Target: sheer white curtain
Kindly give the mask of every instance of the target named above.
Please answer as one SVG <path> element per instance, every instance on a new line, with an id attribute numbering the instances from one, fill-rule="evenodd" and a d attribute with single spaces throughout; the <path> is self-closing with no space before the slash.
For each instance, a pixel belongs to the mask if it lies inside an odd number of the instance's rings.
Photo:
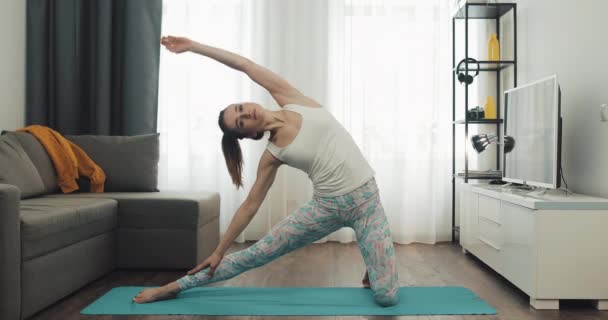
<path id="1" fill-rule="evenodd" d="M 351 133 L 376 171 L 382 198 L 396 243 L 421 242 L 431 243 L 449 239 L 451 222 L 450 209 L 450 149 L 449 58 L 450 46 L 447 11 L 441 0 L 393 1 L 255 0 L 164 0 L 162 34 L 181 35 L 244 55 L 278 73 L 303 92 L 326 106 Z M 229 104 L 238 101 L 255 101 L 270 109 L 279 108 L 268 93 L 244 75 L 205 57 L 189 53 L 177 55 L 161 49 L 161 60 L 158 128 L 161 133 L 161 155 L 159 185 L 160 190 L 207 190 L 220 192 L 221 198 L 221 235 L 225 232 L 236 210 L 245 198 L 255 178 L 258 161 L 265 147 L 266 139 L 257 142 L 242 140 L 245 188 L 237 191 L 230 181 L 221 151 L 221 132 L 216 124 L 219 111 Z M 311 183 L 303 172 L 283 166 L 259 212 L 237 241 L 260 239 L 271 227 L 309 199 L 312 194 Z M 345 228 L 320 241 L 330 240 L 348 242 L 355 240 L 353 230 Z"/>
<path id="2" fill-rule="evenodd" d="M 329 53 L 328 106 L 355 139 L 375 171 L 387 217 L 392 228 L 394 242 L 399 243 L 421 242 L 430 243 L 448 240 L 451 236 L 451 197 L 450 180 L 451 124 L 450 21 L 448 3 L 443 0 L 346 0 L 330 2 L 329 19 Z"/>

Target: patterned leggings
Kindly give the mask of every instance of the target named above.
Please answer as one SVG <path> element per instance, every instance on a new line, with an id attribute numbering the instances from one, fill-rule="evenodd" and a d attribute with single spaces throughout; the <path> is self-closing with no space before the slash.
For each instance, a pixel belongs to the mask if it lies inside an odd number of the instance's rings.
<path id="1" fill-rule="evenodd" d="M 232 278 L 248 270 L 262 266 L 281 256 L 307 245 L 334 232 L 342 227 L 350 227 L 355 230 L 357 241 L 365 263 L 376 302 L 383 306 L 391 306 L 398 303 L 398 290 L 399 286 L 395 255 L 389 227 L 380 199 L 375 179 L 373 178 L 365 184 L 352 192 L 336 197 L 316 197 L 275 225 L 267 235 L 246 249 L 225 256 L 218 265 L 212 278 L 208 276 L 206 268 L 193 275 L 187 275 L 177 280 L 179 287 L 183 290 Z"/>

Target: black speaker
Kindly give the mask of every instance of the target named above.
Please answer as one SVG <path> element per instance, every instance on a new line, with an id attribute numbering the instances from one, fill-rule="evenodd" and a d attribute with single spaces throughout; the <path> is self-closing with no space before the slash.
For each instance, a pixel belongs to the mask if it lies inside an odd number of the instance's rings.
<path id="1" fill-rule="evenodd" d="M 480 66 L 478 61 L 472 58 L 465 58 L 460 61 L 457 66 L 455 71 L 457 75 L 458 81 L 462 84 L 466 84 L 468 85 L 473 83 L 473 80 L 479 73 Z M 459 72 L 460 67 L 462 63 L 466 63 L 464 62 L 471 62 L 477 64 L 477 67 L 475 71 L 476 71 L 474 75 L 465 74 L 464 72 Z M 470 68 L 469 71 L 471 71 Z"/>

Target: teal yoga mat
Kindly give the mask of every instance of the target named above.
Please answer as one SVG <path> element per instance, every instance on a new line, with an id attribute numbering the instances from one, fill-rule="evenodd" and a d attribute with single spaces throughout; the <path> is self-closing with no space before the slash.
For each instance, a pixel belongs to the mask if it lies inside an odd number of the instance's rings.
<path id="1" fill-rule="evenodd" d="M 177 299 L 168 300 L 145 304 L 136 304 L 131 302 L 132 298 L 145 287 L 118 287 L 111 290 L 80 312 L 85 315 L 253 315 L 399 315 L 450 315 L 473 314 L 495 314 L 496 310 L 483 301 L 467 288 L 459 287 L 400 287 L 399 292 L 400 304 L 389 307 L 382 307 L 376 304 L 370 289 L 345 287 L 294 287 L 284 288 L 230 287 L 203 287 L 191 289 L 180 293 Z"/>

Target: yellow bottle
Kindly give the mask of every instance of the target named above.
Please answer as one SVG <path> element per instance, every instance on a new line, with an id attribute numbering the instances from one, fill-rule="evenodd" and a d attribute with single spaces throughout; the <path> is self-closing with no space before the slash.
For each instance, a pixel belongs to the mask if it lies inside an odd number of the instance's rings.
<path id="1" fill-rule="evenodd" d="M 496 119 L 497 117 L 497 109 L 492 96 L 488 96 L 486 102 L 484 106 L 484 118 L 487 119 Z"/>
<path id="2" fill-rule="evenodd" d="M 499 42 L 495 33 L 492 33 L 488 44 L 488 60 L 491 61 L 496 61 L 500 60 L 500 51 Z"/>

